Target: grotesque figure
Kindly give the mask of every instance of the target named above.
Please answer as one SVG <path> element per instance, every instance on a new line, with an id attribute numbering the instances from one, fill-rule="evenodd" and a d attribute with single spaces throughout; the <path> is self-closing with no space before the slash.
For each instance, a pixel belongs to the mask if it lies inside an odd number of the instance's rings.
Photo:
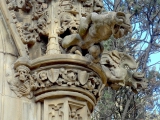
<path id="1" fill-rule="evenodd" d="M 75 70 L 67 70 L 63 68 L 60 69 L 60 74 L 62 78 L 61 81 L 63 82 L 69 84 L 67 85 L 71 85 L 75 83 L 77 79 L 77 71 Z M 62 80 L 63 80 L 64 81 L 62 81 Z"/>
<path id="2" fill-rule="evenodd" d="M 48 71 L 42 71 L 38 73 L 39 79 L 40 82 L 41 80 L 40 84 L 41 82 L 41 87 L 46 87 L 44 86 L 48 87 L 52 86 L 52 82 L 48 79 L 47 72 Z"/>
<path id="3" fill-rule="evenodd" d="M 46 15 L 43 16 L 38 19 L 36 28 L 39 34 L 44 35 L 48 36 L 46 35 L 50 34 L 48 32 L 48 26 L 49 22 L 47 18 L 49 17 Z"/>
<path id="4" fill-rule="evenodd" d="M 148 83 L 147 79 L 144 78 L 144 74 L 143 74 L 140 72 L 135 72 L 136 68 L 137 68 L 137 64 L 132 57 L 124 53 L 113 50 L 115 51 L 105 52 L 102 56 L 101 61 L 102 67 L 105 72 L 108 79 L 108 82 L 112 88 L 117 90 L 122 86 L 126 85 L 127 86 L 132 86 L 133 89 L 141 88 L 145 89 L 147 87 Z"/>
<path id="5" fill-rule="evenodd" d="M 105 52 L 102 56 L 101 61 L 102 67 L 106 72 L 107 78 L 108 76 L 109 81 L 116 82 L 116 81 L 120 81 L 124 80 L 127 74 L 127 69 L 125 67 L 127 66 L 128 68 L 133 70 L 137 68 L 137 65 L 133 58 L 126 54 L 118 52 L 119 51 L 113 50 L 115 51 Z"/>
<path id="6" fill-rule="evenodd" d="M 98 13 L 102 11 L 103 5 L 102 1 L 100 0 L 95 0 L 94 3 L 94 12 L 97 12 Z"/>
<path id="7" fill-rule="evenodd" d="M 22 41 L 24 44 L 28 44 L 32 45 L 37 41 L 39 40 L 39 37 L 33 26 L 32 27 L 30 23 L 20 23 L 22 22 L 18 23 L 17 24 L 18 31 Z"/>
<path id="8" fill-rule="evenodd" d="M 67 35 L 74 34 L 78 33 L 78 27 L 79 23 L 77 21 L 75 16 L 74 18 L 74 15 L 70 13 L 62 13 L 60 19 L 61 28 L 60 29 L 60 33 L 59 33 L 62 38 Z"/>
<path id="9" fill-rule="evenodd" d="M 20 66 L 19 66 L 16 68 L 16 72 L 15 77 L 17 78 L 15 82 L 15 80 L 11 81 L 8 81 L 9 85 L 10 83 L 10 88 L 16 93 L 18 97 L 25 96 L 29 97 L 28 98 L 32 97 L 32 92 L 30 92 L 34 89 L 35 89 L 34 81 L 30 74 L 30 69 L 27 67 L 23 65 Z"/>
<path id="10" fill-rule="evenodd" d="M 36 82 L 38 88 L 41 87 L 45 87 L 45 85 L 40 78 L 38 73 L 36 71 L 32 76 L 33 78 Z"/>
<path id="11" fill-rule="evenodd" d="M 44 0 L 35 0 L 37 1 L 35 5 L 35 10 L 33 14 L 32 19 L 36 20 L 40 18 L 45 12 L 46 14 L 46 11 L 47 7 L 48 7 L 46 3 L 44 3 Z"/>
<path id="12" fill-rule="evenodd" d="M 16 77 L 18 77 L 20 81 L 25 82 L 28 78 L 29 77 L 30 69 L 27 67 L 22 65 L 22 66 L 17 67 L 16 69 L 17 73 L 16 72 Z"/>
<path id="13" fill-rule="evenodd" d="M 131 27 L 129 23 L 129 16 L 128 16 L 121 12 L 109 12 L 101 14 L 93 13 L 86 17 L 87 18 L 82 17 L 79 28 L 79 33 L 75 34 L 72 34 L 65 37 L 64 38 L 62 41 L 62 47 L 64 48 L 68 48 L 72 46 L 78 46 L 82 49 L 86 49 L 86 50 L 90 49 L 90 47 L 96 44 L 100 44 L 100 42 L 101 42 L 110 38 L 111 34 L 112 35 L 116 38 L 120 38 L 127 34 L 130 31 Z M 99 48 L 101 48 L 100 45 L 99 46 Z M 90 54 L 95 54 L 93 53 L 92 53 Z M 101 51 L 103 51 L 102 49 Z M 97 58 L 97 55 L 96 56 Z"/>

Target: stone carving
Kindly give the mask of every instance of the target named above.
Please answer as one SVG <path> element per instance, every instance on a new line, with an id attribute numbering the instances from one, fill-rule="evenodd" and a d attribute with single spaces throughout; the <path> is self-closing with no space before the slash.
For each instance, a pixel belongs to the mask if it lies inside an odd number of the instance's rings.
<path id="1" fill-rule="evenodd" d="M 32 6 L 32 0 L 16 0 L 17 2 L 17 4 L 18 8 L 24 10 L 22 11 L 27 11 L 27 12 L 31 10 Z"/>
<path id="2" fill-rule="evenodd" d="M 40 35 L 43 35 L 48 36 L 49 32 L 49 30 L 48 26 L 50 23 L 50 21 L 48 19 L 48 15 L 44 15 L 40 17 L 37 21 L 37 26 L 36 24 L 35 28 Z"/>
<path id="3" fill-rule="evenodd" d="M 51 119 L 52 120 L 61 119 L 63 115 L 62 111 L 61 110 L 61 109 L 63 105 L 61 102 L 60 104 L 56 105 L 50 105 L 49 108 L 49 114 L 48 112 L 49 116 L 48 114 L 49 118 L 48 120 Z"/>
<path id="4" fill-rule="evenodd" d="M 61 5 L 63 8 L 63 5 L 65 10 L 69 10 L 73 9 L 73 0 L 60 0 L 60 7 Z"/>
<path id="5" fill-rule="evenodd" d="M 102 57 L 101 61 L 102 67 L 105 72 L 107 77 L 108 77 L 109 83 L 110 81 L 112 85 L 111 86 L 116 89 L 120 87 L 122 85 L 127 85 L 131 86 L 136 89 L 141 86 L 142 88 L 146 88 L 148 84 L 148 83 L 147 79 L 144 78 L 144 74 L 137 72 L 133 71 L 136 70 L 137 66 L 137 64 L 132 57 L 124 53 L 113 50 L 115 51 L 109 51 L 103 54 Z"/>
<path id="6" fill-rule="evenodd" d="M 129 19 L 130 16 L 121 12 L 103 12 L 103 0 L 6 0 L 6 3 L 0 4 L 0 8 L 6 20 L 7 32 L 11 30 L 11 35 L 14 40 L 20 58 L 14 63 L 15 73 L 15 77 L 8 80 L 11 91 L 12 89 L 18 97 L 25 97 L 32 98 L 34 92 L 35 101 L 39 104 L 38 117 L 39 119 L 54 120 L 79 120 L 90 119 L 90 112 L 92 112 L 104 86 L 110 86 L 114 89 L 118 89 L 122 86 L 131 86 L 133 90 L 137 90 L 140 88 L 146 88 L 148 84 L 142 73 L 136 72 L 137 65 L 132 57 L 124 53 L 116 51 L 104 52 L 103 54 L 103 46 L 102 42 L 113 36 L 117 39 L 127 35 L 131 30 Z M 78 54 L 76 55 L 70 55 L 72 54 Z M 44 115 L 40 114 L 44 113 Z"/>
<path id="7" fill-rule="evenodd" d="M 15 10 L 22 9 L 22 10 L 27 12 L 31 10 L 32 6 L 32 4 L 31 0 L 6 0 L 6 1 L 8 5 L 9 10 Z"/>
<path id="8" fill-rule="evenodd" d="M 14 0 L 6 0 L 6 2 L 8 5 L 8 9 L 11 10 L 15 10 L 17 7 L 16 1 Z"/>
<path id="9" fill-rule="evenodd" d="M 70 70 L 69 69 L 67 70 L 63 68 L 61 68 L 60 71 L 60 76 L 61 76 L 58 80 L 58 84 L 61 85 L 66 84 L 70 86 L 71 85 L 78 84 L 77 81 L 77 70 L 72 70 L 74 69 Z"/>
<path id="10" fill-rule="evenodd" d="M 45 4 L 43 0 L 37 0 L 37 2 L 35 4 L 35 9 L 33 13 L 32 14 L 32 19 L 37 21 L 37 25 L 36 23 L 35 26 L 34 26 L 38 34 L 39 33 L 41 35 L 43 35 L 48 36 L 49 32 L 49 30 L 48 25 L 50 24 L 48 11 L 47 7 L 48 9 L 48 5 L 46 3 Z"/>
<path id="11" fill-rule="evenodd" d="M 26 44 L 33 45 L 35 42 L 40 40 L 39 36 L 32 25 L 29 23 L 19 23 L 21 22 L 17 23 L 17 26 L 19 34 L 23 43 Z"/>
<path id="12" fill-rule="evenodd" d="M 44 116 L 46 120 L 82 120 L 89 119 L 91 115 L 90 111 L 89 113 L 89 108 L 87 106 L 85 102 L 82 102 L 68 97 L 63 99 L 50 100 L 50 99 L 45 101 L 46 105 L 45 103 L 45 112 Z"/>
<path id="13" fill-rule="evenodd" d="M 64 38 L 62 41 L 62 47 L 64 48 L 68 48 L 72 46 L 78 46 L 82 49 L 89 49 L 91 55 L 93 56 L 93 58 L 97 59 L 97 55 L 98 57 L 102 52 L 103 50 L 100 44 L 100 42 L 106 40 L 113 34 L 114 37 L 116 38 L 120 38 L 127 34 L 130 30 L 130 26 L 128 22 L 128 16 L 121 12 L 115 13 L 117 12 L 106 12 L 108 13 L 101 14 L 93 13 L 86 17 L 87 18 L 82 18 L 80 24 L 79 29 L 79 33 L 77 34 L 72 34 L 65 37 Z M 97 53 L 97 49 L 95 48 L 98 48 L 99 54 Z M 92 54 L 96 55 L 94 57 Z M 105 32 L 100 32 L 103 31 Z"/>
<path id="14" fill-rule="evenodd" d="M 20 66 L 19 65 L 16 69 L 15 78 L 16 79 L 10 80 L 8 82 L 10 86 L 10 89 L 13 90 L 18 97 L 27 96 L 28 98 L 32 98 L 33 96 L 32 90 L 34 90 L 36 86 L 35 85 L 34 80 L 30 74 L 30 69 L 27 67 L 23 65 Z"/>
<path id="15" fill-rule="evenodd" d="M 93 11 L 98 13 L 102 13 L 101 12 L 103 9 L 103 4 L 101 0 L 95 0 L 94 2 L 94 6 Z"/>
<path id="16" fill-rule="evenodd" d="M 86 16 L 93 11 L 93 7 L 94 1 L 92 0 L 87 0 L 83 1 L 82 7 L 82 11 L 80 12 L 82 12 L 82 16 Z"/>
<path id="17" fill-rule="evenodd" d="M 33 13 L 32 14 L 32 19 L 35 20 L 39 19 L 40 17 L 44 15 L 47 11 L 47 7 L 48 7 L 46 3 L 44 3 L 44 0 L 36 0 L 34 7 L 35 9 Z"/>
<path id="18" fill-rule="evenodd" d="M 32 94 L 32 91 L 34 91 L 38 89 L 50 87 L 54 85 L 65 86 L 75 86 L 83 88 L 88 90 L 96 96 L 98 95 L 98 92 L 102 86 L 102 83 L 98 76 L 92 72 L 90 72 L 74 69 L 64 69 L 66 68 L 55 69 L 43 70 L 39 72 L 35 72 L 35 73 L 31 75 L 30 72 L 29 68 L 23 65 L 16 68 L 16 73 L 15 78 L 16 76 L 16 81 L 9 81 L 10 87 L 17 95 L 19 97 Z"/>
<path id="19" fill-rule="evenodd" d="M 79 25 L 78 21 L 77 21 L 75 16 L 73 14 L 64 12 L 64 14 L 63 12 L 60 16 L 60 23 L 61 27 L 59 28 L 59 32 L 58 32 L 61 37 L 63 38 L 65 36 L 63 34 L 67 35 L 67 34 L 64 33 L 67 32 L 68 32 L 68 35 L 72 34 L 78 33 L 78 25 Z"/>
<path id="20" fill-rule="evenodd" d="M 44 35 L 48 40 L 46 40 L 47 48 L 47 54 L 57 53 L 57 50 L 62 53 L 67 53 L 76 54 L 87 57 L 92 61 L 96 63 L 100 61 L 101 54 L 103 51 L 103 46 L 101 42 L 108 39 L 112 34 L 116 38 L 122 37 L 128 33 L 131 28 L 129 22 L 129 16 L 121 12 L 109 12 L 101 13 L 102 11 L 103 5 L 101 0 L 82 0 L 78 1 L 72 0 L 61 0 L 57 2 L 60 8 L 55 12 L 53 16 L 49 12 L 52 8 L 49 1 L 39 0 L 34 1 L 30 0 L 29 1 L 25 0 L 17 0 L 13 1 L 7 0 L 7 4 L 12 4 L 10 8 L 13 10 L 20 9 L 25 12 L 28 16 L 28 24 L 25 19 L 20 17 L 17 13 L 12 15 L 14 23 L 15 23 L 20 36 L 23 43 L 28 45 L 29 48 L 34 45 L 36 41 L 40 41 Z M 79 7 L 77 3 L 77 2 L 79 2 Z M 59 42 L 57 41 L 59 36 Z M 53 3 L 57 4 L 55 1 Z M 59 49 L 60 46 L 61 52 Z"/>

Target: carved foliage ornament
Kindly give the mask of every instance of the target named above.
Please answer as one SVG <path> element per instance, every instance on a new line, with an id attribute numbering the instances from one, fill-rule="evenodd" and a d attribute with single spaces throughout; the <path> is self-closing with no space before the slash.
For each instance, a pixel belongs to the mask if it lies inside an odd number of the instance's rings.
<path id="1" fill-rule="evenodd" d="M 11 23 L 14 23 L 11 27 L 15 26 L 13 34 L 18 34 L 20 41 L 16 38 L 15 40 L 18 49 L 20 53 L 21 57 L 27 57 L 23 54 L 25 50 L 28 54 L 30 60 L 43 56 L 44 58 L 48 55 L 53 56 L 50 54 L 76 54 L 88 61 L 88 60 L 96 64 L 100 62 L 102 66 L 103 70 L 108 78 L 108 82 L 110 86 L 116 86 L 126 85 L 133 86 L 133 88 L 138 89 L 140 86 L 144 88 L 148 85 L 145 79 L 143 74 L 136 72 L 136 67 L 137 65 L 133 59 L 129 56 L 125 54 L 116 51 L 112 51 L 102 54 L 104 49 L 102 42 L 109 39 L 112 35 L 117 39 L 122 37 L 128 34 L 128 32 L 131 32 L 130 17 L 129 15 L 122 12 L 103 12 L 103 7 L 102 0 L 6 0 L 6 4 L 8 5 L 8 9 L 12 19 Z M 39 71 L 34 73 L 28 69 L 25 65 L 19 65 L 16 70 L 15 80 L 9 82 L 11 89 L 14 90 L 17 95 L 20 96 L 31 95 L 32 91 L 48 87 L 52 87 L 53 85 L 66 86 L 74 86 L 89 90 L 92 93 L 96 96 L 99 89 L 102 83 L 99 77 L 92 72 L 74 69 L 59 68 L 55 69 L 55 68 Z M 17 43 L 22 41 L 22 45 Z M 42 51 L 41 48 L 46 48 Z"/>
<path id="2" fill-rule="evenodd" d="M 13 80 L 8 81 L 9 85 L 10 85 L 10 89 L 14 91 L 18 97 L 25 96 L 29 96 L 29 98 L 32 97 L 32 92 L 39 89 L 51 87 L 56 85 L 61 86 L 72 86 L 79 87 L 83 89 L 89 90 L 90 92 L 96 96 L 97 96 L 99 91 L 102 86 L 102 83 L 100 79 L 95 73 L 91 72 L 84 71 L 75 69 L 67 69 L 63 68 L 57 69 L 52 68 L 48 70 L 43 70 L 38 72 L 34 72 L 33 74 L 30 73 L 30 69 L 27 67 L 23 65 L 19 66 L 16 69 L 15 79 Z"/>
<path id="3" fill-rule="evenodd" d="M 41 41 L 45 42 L 47 49 L 46 54 L 54 54 L 57 49 L 60 53 L 71 54 L 77 54 L 85 57 L 96 63 L 100 62 L 100 58 L 103 51 L 103 46 L 101 42 L 108 39 L 112 34 L 116 38 L 121 38 L 129 32 L 131 28 L 129 21 L 129 16 L 121 12 L 102 12 L 103 6 L 102 0 L 61 0 L 57 1 L 41 0 L 6 0 L 7 5 L 12 17 L 12 21 L 16 25 L 18 34 L 23 43 L 27 47 L 30 54 L 33 54 L 33 50 L 37 48 L 35 43 Z M 40 49 L 44 46 L 40 43 L 39 48 Z"/>

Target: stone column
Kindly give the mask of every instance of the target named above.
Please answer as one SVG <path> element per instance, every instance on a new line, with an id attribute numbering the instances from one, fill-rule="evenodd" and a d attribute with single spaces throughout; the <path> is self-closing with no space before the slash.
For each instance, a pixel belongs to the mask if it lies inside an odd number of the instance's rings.
<path id="1" fill-rule="evenodd" d="M 50 16 L 49 14 L 50 20 L 50 22 L 49 29 L 50 27 L 49 32 L 49 41 L 48 41 L 46 54 L 61 54 L 61 52 L 59 46 L 57 31 L 58 26 L 59 27 L 58 23 L 59 25 L 58 21 L 57 16 L 58 18 L 57 11 L 57 3 L 55 1 L 51 1 L 51 5 L 49 7 L 49 12 Z"/>
<path id="2" fill-rule="evenodd" d="M 44 102 L 44 116 L 45 120 L 90 120 L 90 112 L 89 110 L 86 102 L 79 101 L 69 97 L 62 97 L 64 98 L 50 99 L 45 99 Z"/>

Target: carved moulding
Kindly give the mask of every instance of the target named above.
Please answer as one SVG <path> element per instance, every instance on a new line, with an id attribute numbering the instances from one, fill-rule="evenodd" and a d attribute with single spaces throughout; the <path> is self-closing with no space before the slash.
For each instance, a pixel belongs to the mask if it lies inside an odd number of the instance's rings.
<path id="1" fill-rule="evenodd" d="M 90 113 L 93 109 L 99 97 L 104 86 L 110 86 L 115 89 L 125 85 L 132 86 L 135 90 L 140 87 L 145 88 L 147 84 L 143 74 L 135 72 L 137 66 L 133 58 L 123 53 L 115 51 L 111 51 L 103 54 L 103 48 L 102 41 L 109 39 L 112 35 L 117 39 L 127 35 L 131 28 L 129 21 L 129 17 L 127 14 L 120 12 L 106 12 L 102 13 L 102 0 L 12 0 L 6 0 L 6 4 L 5 2 L 0 3 L 0 8 L 3 13 L 10 31 L 14 40 L 19 53 L 20 58 L 14 63 L 15 77 L 8 80 L 9 85 L 18 97 L 23 97 L 34 98 L 39 106 L 39 115 L 43 110 L 44 112 L 45 119 L 54 120 L 64 119 L 66 120 L 87 119 Z M 85 118 L 81 115 L 85 113 Z M 42 115 L 38 116 L 41 118 Z"/>
<path id="2" fill-rule="evenodd" d="M 102 70 L 100 65 L 96 64 L 81 56 L 77 55 L 69 55 L 62 54 L 58 55 L 47 55 L 33 60 L 29 60 L 25 58 L 22 57 L 17 60 L 14 65 L 15 71 L 15 78 L 8 80 L 9 86 L 10 84 L 10 89 L 13 90 L 18 97 L 23 97 L 34 98 L 36 102 L 43 102 L 48 99 L 52 99 L 59 98 L 63 99 L 66 95 L 67 97 L 68 95 L 69 99 L 74 99 L 78 101 L 84 102 L 87 106 L 86 106 L 89 110 L 91 113 L 100 96 L 103 88 L 106 84 L 107 79 L 105 74 Z"/>

